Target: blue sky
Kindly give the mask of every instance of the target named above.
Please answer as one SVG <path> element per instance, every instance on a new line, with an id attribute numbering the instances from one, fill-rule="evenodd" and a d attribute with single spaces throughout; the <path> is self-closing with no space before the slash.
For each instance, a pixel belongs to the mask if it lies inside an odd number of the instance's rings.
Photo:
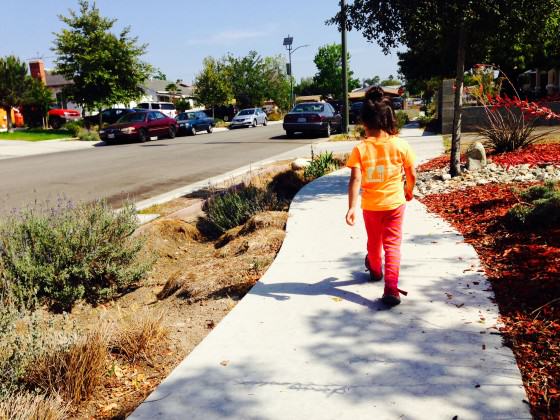
<path id="1" fill-rule="evenodd" d="M 338 8 L 338 0 L 282 0 L 278 1 L 218 0 L 197 1 L 97 0 L 102 15 L 118 19 L 116 29 L 127 25 L 131 26 L 133 35 L 138 37 L 140 42 L 149 44 L 145 60 L 162 70 L 170 80 L 182 79 L 189 84 L 200 70 L 203 58 L 207 56 L 220 57 L 229 52 L 235 55 L 245 55 L 251 48 L 263 55 L 286 54 L 282 44 L 283 38 L 289 34 L 294 37 L 294 47 L 305 44 L 310 46 L 299 50 L 292 56 L 294 77 L 298 78 L 312 76 L 316 71 L 313 60 L 319 46 L 340 41 L 340 35 L 334 27 L 324 25 L 325 20 L 334 15 Z M 0 56 L 14 54 L 25 60 L 37 57 L 44 57 L 47 68 L 52 67 L 53 53 L 50 49 L 54 38 L 53 34 L 63 27 L 57 16 L 77 7 L 77 0 L 4 0 L 1 8 L 2 20 L 0 27 Z M 378 75 L 384 78 L 390 74 L 397 75 L 397 54 L 385 56 L 376 44 L 366 42 L 360 33 L 350 32 L 348 36 L 348 49 L 351 55 L 351 68 L 359 79 Z"/>

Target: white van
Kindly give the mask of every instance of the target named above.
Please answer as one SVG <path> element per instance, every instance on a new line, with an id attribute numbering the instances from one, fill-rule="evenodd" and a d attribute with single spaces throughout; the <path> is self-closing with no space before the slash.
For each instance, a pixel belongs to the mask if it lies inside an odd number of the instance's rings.
<path id="1" fill-rule="evenodd" d="M 167 116 L 173 118 L 175 118 L 177 114 L 176 108 L 174 104 L 170 102 L 144 102 L 137 104 L 137 108 L 154 110 L 158 110 Z"/>

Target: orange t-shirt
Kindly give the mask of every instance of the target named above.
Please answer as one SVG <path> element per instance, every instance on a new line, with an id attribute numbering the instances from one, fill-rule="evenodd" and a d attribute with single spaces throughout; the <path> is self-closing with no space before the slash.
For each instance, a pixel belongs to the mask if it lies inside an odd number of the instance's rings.
<path id="1" fill-rule="evenodd" d="M 346 164 L 350 168 L 360 168 L 362 177 L 361 181 L 362 191 L 362 209 L 373 211 L 393 210 L 406 202 L 404 191 L 403 169 L 414 166 L 415 156 L 413 150 L 407 142 L 395 136 L 368 137 L 354 148 Z"/>

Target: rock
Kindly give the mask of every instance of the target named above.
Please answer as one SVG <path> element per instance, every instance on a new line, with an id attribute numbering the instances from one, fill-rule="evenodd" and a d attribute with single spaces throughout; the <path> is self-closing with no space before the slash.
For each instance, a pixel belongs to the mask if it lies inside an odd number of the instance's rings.
<path id="1" fill-rule="evenodd" d="M 555 173 L 555 169 L 553 165 L 550 165 L 546 166 L 546 172 L 550 174 L 554 174 Z"/>
<path id="2" fill-rule="evenodd" d="M 449 173 L 443 173 L 441 176 L 441 180 L 446 181 L 452 180 L 450 179 L 452 178 L 451 175 Z"/>
<path id="3" fill-rule="evenodd" d="M 304 169 L 309 166 L 311 162 L 309 159 L 299 158 L 290 163 L 293 170 L 299 170 Z"/>
<path id="4" fill-rule="evenodd" d="M 467 167 L 469 171 L 480 170 L 478 169 L 484 168 L 487 164 L 487 160 L 485 150 L 483 145 L 479 142 L 475 142 L 468 147 L 467 154 Z"/>

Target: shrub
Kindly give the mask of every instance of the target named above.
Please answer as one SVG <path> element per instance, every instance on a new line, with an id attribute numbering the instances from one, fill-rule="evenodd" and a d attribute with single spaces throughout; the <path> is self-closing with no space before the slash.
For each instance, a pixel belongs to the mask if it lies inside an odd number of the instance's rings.
<path id="1" fill-rule="evenodd" d="M 163 324 L 163 313 L 155 315 L 147 311 L 141 311 L 129 317 L 122 319 L 117 331 L 113 336 L 110 342 L 110 348 L 112 352 L 122 355 L 132 362 L 138 359 L 143 359 L 151 363 L 154 356 L 158 355 L 161 351 L 161 347 L 169 337 L 169 329 Z"/>
<path id="2" fill-rule="evenodd" d="M 94 393 L 97 387 L 101 384 L 107 370 L 108 340 L 107 333 L 103 330 L 98 328 L 72 343 L 66 346 L 58 346 L 45 352 L 34 360 L 27 368 L 24 380 L 28 386 L 41 390 L 50 395 L 60 395 L 64 400 L 77 404 L 90 398 Z"/>
<path id="3" fill-rule="evenodd" d="M 77 136 L 81 141 L 100 141 L 99 132 L 93 129 L 80 129 L 80 130 Z"/>
<path id="4" fill-rule="evenodd" d="M 204 220 L 219 233 L 223 233 L 232 228 L 243 224 L 253 215 L 258 212 L 276 208 L 277 204 L 277 200 L 275 196 L 268 191 L 250 185 L 230 189 L 222 193 L 216 194 L 208 199 L 203 207 L 206 214 Z"/>
<path id="5" fill-rule="evenodd" d="M 432 122 L 433 118 L 434 117 L 426 115 L 422 115 L 417 118 L 417 122 L 419 123 L 420 127 L 425 127 L 427 126 Z"/>
<path id="6" fill-rule="evenodd" d="M 282 113 L 278 112 L 271 112 L 267 117 L 269 121 L 280 121 L 284 118 L 283 117 Z"/>
<path id="7" fill-rule="evenodd" d="M 143 247 L 143 238 L 131 237 L 138 225 L 134 207 L 128 204 L 119 212 L 113 211 L 104 200 L 77 206 L 59 204 L 55 209 L 26 209 L 18 215 L 13 215 L 0 223 L 0 291 L 21 307 L 33 308 L 36 303 L 44 303 L 57 310 L 69 310 L 77 300 L 84 299 L 93 304 L 109 299 L 137 284 L 150 267 L 150 262 L 139 262 L 139 254 Z"/>
<path id="8" fill-rule="evenodd" d="M 277 196 L 279 200 L 292 200 L 297 193 L 305 184 L 305 180 L 300 172 L 297 172 L 290 170 L 275 175 L 269 185 L 269 189 Z"/>
<path id="9" fill-rule="evenodd" d="M 309 180 L 317 178 L 325 175 L 328 173 L 338 169 L 337 161 L 334 157 L 332 152 L 324 152 L 317 156 L 313 156 L 312 160 L 309 166 L 305 168 L 304 173 L 304 177 Z"/>
<path id="10" fill-rule="evenodd" d="M 63 128 L 67 130 L 71 133 L 73 137 L 78 137 L 81 130 L 82 130 L 83 126 L 83 121 L 81 120 L 77 120 L 73 121 L 66 122 Z"/>
<path id="11" fill-rule="evenodd" d="M 397 111 L 395 114 L 397 122 L 397 126 L 399 130 L 402 129 L 403 126 L 409 122 L 409 118 L 407 113 L 404 111 Z"/>
<path id="12" fill-rule="evenodd" d="M 228 125 L 230 124 L 226 122 L 219 118 L 215 118 L 215 127 L 221 128 L 230 126 Z"/>
<path id="13" fill-rule="evenodd" d="M 550 228 L 560 226 L 560 184 L 552 182 L 548 182 L 543 186 L 534 186 L 523 192 L 520 195 L 524 202 L 517 204 L 510 209 L 507 215 L 507 220 L 512 227 L 517 228 Z"/>
<path id="14" fill-rule="evenodd" d="M 8 395 L 0 399 L 0 419 L 19 420 L 64 420 L 68 418 L 70 413 L 66 405 L 56 398 L 26 392 L 24 393 L 16 393 Z"/>

